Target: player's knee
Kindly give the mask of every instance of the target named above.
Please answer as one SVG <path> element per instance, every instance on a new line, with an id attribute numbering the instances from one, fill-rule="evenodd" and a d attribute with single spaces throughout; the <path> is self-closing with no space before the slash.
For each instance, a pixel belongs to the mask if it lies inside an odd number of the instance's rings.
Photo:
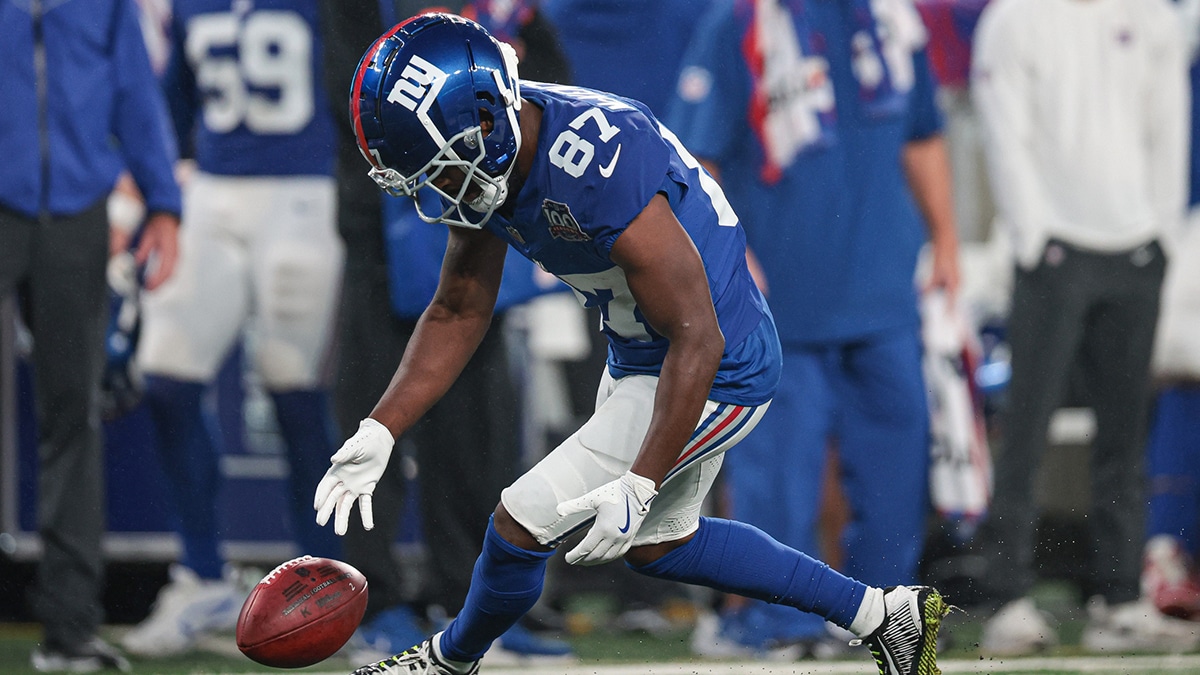
<path id="1" fill-rule="evenodd" d="M 533 540 L 548 544 L 561 529 L 557 527 L 564 519 L 557 512 L 558 499 L 552 485 L 535 471 L 522 476 L 501 493 L 501 505 L 497 510 L 497 518 L 503 511 L 504 517 L 511 519 L 521 530 L 531 536 Z"/>
<path id="2" fill-rule="evenodd" d="M 502 503 L 497 506 L 494 513 L 493 526 L 498 534 L 505 540 L 521 549 L 536 551 L 549 551 L 550 547 L 539 544 L 529 531 L 512 517 Z"/>

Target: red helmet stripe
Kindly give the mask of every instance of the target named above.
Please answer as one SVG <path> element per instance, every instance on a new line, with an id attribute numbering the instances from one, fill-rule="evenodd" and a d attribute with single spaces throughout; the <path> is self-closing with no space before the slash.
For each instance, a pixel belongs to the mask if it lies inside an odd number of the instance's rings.
<path id="1" fill-rule="evenodd" d="M 367 51 L 363 58 L 355 75 L 352 91 L 354 92 L 350 104 L 350 112 L 354 127 L 355 137 L 361 153 L 374 166 L 380 169 L 385 168 L 378 165 L 367 144 L 367 140 L 361 124 L 360 111 L 361 98 L 359 91 L 367 69 L 375 57 L 384 42 L 408 24 L 419 17 L 414 16 L 396 25 L 376 40 Z"/>

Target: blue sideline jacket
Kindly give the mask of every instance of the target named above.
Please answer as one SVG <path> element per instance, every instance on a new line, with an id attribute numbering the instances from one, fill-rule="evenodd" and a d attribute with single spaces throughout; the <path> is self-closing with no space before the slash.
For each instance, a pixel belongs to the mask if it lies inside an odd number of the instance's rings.
<path id="1" fill-rule="evenodd" d="M 139 25 L 135 0 L 0 0 L 0 139 L 0 206 L 34 218 L 41 213 L 68 215 L 79 213 L 108 195 L 122 170 L 128 168 L 145 196 L 149 210 L 179 214 L 181 206 L 180 192 L 172 173 L 177 151 L 159 84 L 151 68 Z"/>

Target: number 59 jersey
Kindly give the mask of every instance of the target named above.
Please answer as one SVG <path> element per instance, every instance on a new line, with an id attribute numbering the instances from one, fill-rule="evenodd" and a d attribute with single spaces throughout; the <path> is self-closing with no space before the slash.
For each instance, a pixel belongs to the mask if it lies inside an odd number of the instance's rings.
<path id="1" fill-rule="evenodd" d="M 316 0 L 173 0 L 172 56 L 163 82 L 183 151 L 192 147 L 199 169 L 208 173 L 240 176 L 333 175 L 334 141 L 331 113 L 320 70 L 322 49 Z"/>
<path id="2" fill-rule="evenodd" d="M 719 186 L 643 104 L 594 90 L 523 81 L 520 96 L 543 110 L 536 155 L 529 174 L 508 210 L 494 214 L 484 227 L 509 243 L 513 248 L 568 284 L 585 306 L 599 308 L 602 319 L 601 329 L 610 342 L 608 364 L 611 375 L 659 374 L 669 344 L 647 321 L 634 301 L 623 272 L 609 257 L 614 242 L 657 193 L 662 193 L 701 255 L 726 347 L 710 399 L 741 405 L 759 405 L 771 399 L 779 377 L 779 345 L 770 311 L 750 276 L 745 260 L 745 234 Z"/>

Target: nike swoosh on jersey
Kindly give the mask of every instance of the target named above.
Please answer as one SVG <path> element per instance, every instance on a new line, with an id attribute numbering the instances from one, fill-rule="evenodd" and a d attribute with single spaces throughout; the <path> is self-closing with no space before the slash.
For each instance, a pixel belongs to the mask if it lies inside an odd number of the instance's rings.
<path id="1" fill-rule="evenodd" d="M 597 167 L 602 177 L 607 178 L 611 177 L 619 159 L 622 146 L 618 143 L 618 147 L 611 160 L 608 164 Z"/>
<path id="2" fill-rule="evenodd" d="M 627 496 L 625 501 L 626 509 L 626 521 L 623 527 L 618 528 L 619 532 L 623 534 L 627 533 L 630 527 L 631 519 L 628 497 Z M 619 153 L 619 147 L 618 150 Z"/>

